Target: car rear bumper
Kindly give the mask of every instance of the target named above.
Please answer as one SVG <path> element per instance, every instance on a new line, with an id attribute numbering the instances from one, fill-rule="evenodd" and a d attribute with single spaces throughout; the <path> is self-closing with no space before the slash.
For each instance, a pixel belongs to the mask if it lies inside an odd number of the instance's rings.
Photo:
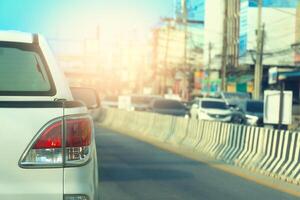
<path id="1" fill-rule="evenodd" d="M 70 168 L 65 168 L 64 175 L 64 196 L 77 196 L 75 195 L 81 196 L 79 195 L 88 197 L 88 200 L 98 200 L 98 170 L 97 157 L 96 150 L 94 150 L 94 152 L 90 161 L 86 165 L 78 167 Z"/>

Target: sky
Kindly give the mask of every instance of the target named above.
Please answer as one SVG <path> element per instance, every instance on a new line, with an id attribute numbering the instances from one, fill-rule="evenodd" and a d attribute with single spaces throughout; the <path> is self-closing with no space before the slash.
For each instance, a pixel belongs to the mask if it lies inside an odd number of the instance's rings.
<path id="1" fill-rule="evenodd" d="M 146 30 L 156 25 L 159 21 L 160 17 L 168 16 L 172 16 L 174 11 L 173 4 L 173 0 L 0 0 L 0 29 L 9 30 L 16 30 L 30 32 L 38 32 L 50 37 L 88 37 L 96 32 L 97 23 L 102 31 L 109 29 L 112 31 L 121 31 L 125 28 L 132 29 L 141 29 Z"/>

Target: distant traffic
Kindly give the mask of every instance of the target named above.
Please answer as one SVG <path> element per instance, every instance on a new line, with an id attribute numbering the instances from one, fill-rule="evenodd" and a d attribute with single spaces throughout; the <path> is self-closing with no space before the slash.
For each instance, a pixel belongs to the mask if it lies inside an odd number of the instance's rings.
<path id="1" fill-rule="evenodd" d="M 205 97 L 195 97 L 190 101 L 182 101 L 178 96 L 174 95 L 163 96 L 155 95 L 135 95 L 109 96 L 103 97 L 101 103 L 103 108 L 115 108 L 124 109 L 130 111 L 135 111 L 150 112 L 181 117 L 192 118 L 200 120 L 216 121 L 249 125 L 254 126 L 264 126 L 263 119 L 264 105 L 263 101 L 252 100 L 250 95 L 247 93 L 235 93 L 223 92 L 218 95 Z"/>

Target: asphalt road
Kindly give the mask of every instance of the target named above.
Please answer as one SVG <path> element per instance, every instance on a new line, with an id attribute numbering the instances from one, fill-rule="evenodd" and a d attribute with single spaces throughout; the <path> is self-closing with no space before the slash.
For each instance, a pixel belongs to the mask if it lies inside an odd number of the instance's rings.
<path id="1" fill-rule="evenodd" d="M 103 200 L 257 200 L 261 199 L 266 200 L 282 200 L 299 199 L 289 195 L 254 183 L 210 167 L 206 164 L 187 159 L 171 153 L 160 150 L 150 145 L 106 129 L 98 128 L 96 138 L 99 159 L 100 184 L 99 189 Z"/>

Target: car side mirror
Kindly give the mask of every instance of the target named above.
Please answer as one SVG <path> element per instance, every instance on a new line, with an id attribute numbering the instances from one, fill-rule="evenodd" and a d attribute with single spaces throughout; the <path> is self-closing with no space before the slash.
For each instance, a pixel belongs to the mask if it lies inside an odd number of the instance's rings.
<path id="1" fill-rule="evenodd" d="M 75 87 L 71 87 L 71 92 L 73 96 L 74 100 L 82 102 L 86 105 L 88 109 L 96 109 L 100 107 L 100 100 L 98 94 L 95 89 L 89 88 Z"/>

